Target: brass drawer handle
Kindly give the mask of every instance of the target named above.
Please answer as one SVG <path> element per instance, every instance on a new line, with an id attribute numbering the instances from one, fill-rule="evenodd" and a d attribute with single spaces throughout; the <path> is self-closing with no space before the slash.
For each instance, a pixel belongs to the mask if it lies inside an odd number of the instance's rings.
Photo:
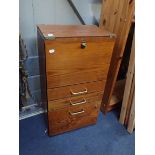
<path id="1" fill-rule="evenodd" d="M 74 103 L 70 100 L 70 104 L 73 106 L 83 104 L 87 102 L 86 99 L 83 99 L 83 101 Z"/>
<path id="2" fill-rule="evenodd" d="M 75 95 L 84 94 L 88 92 L 86 87 L 85 90 L 80 92 L 74 92 L 70 89 L 72 95 Z"/>
<path id="3" fill-rule="evenodd" d="M 80 114 L 86 112 L 82 109 L 81 111 L 75 112 L 69 112 L 71 116 L 72 114 L 72 116 L 75 115 Z"/>

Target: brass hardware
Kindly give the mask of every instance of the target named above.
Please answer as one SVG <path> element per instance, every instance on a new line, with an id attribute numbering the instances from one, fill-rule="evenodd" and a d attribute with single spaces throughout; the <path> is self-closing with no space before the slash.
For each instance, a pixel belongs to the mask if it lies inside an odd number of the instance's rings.
<path id="1" fill-rule="evenodd" d="M 70 100 L 70 104 L 73 106 L 83 104 L 87 102 L 86 99 L 83 98 L 83 101 L 74 103 Z"/>
<path id="2" fill-rule="evenodd" d="M 49 40 L 53 40 L 56 39 L 55 35 L 51 33 L 48 33 L 46 37 L 45 35 L 44 37 Z"/>
<path id="3" fill-rule="evenodd" d="M 51 54 L 55 52 L 55 49 L 50 49 L 49 52 Z"/>
<path id="4" fill-rule="evenodd" d="M 75 112 L 69 112 L 69 114 L 73 116 L 74 115 L 80 114 L 86 112 L 82 109 L 81 111 Z"/>
<path id="5" fill-rule="evenodd" d="M 70 89 L 72 95 L 75 95 L 84 94 L 88 92 L 86 87 L 85 90 L 80 92 L 74 92 Z"/>
<path id="6" fill-rule="evenodd" d="M 86 42 L 82 42 L 81 45 L 82 50 L 83 49 L 86 48 L 87 45 Z"/>

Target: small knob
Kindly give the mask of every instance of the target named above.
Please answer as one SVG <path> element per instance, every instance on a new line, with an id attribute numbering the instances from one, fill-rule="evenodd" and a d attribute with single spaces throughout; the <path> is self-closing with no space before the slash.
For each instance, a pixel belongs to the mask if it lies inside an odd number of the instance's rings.
<path id="1" fill-rule="evenodd" d="M 50 49 L 49 52 L 51 54 L 55 52 L 55 49 Z"/>
<path id="2" fill-rule="evenodd" d="M 86 48 L 87 45 L 86 42 L 82 42 L 81 45 L 82 50 L 83 49 Z"/>

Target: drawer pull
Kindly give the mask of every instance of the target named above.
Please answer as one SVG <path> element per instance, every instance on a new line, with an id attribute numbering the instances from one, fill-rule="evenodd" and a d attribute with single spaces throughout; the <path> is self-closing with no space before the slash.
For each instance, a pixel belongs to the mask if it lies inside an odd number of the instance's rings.
<path id="1" fill-rule="evenodd" d="M 80 92 L 74 92 L 70 89 L 72 95 L 76 95 L 83 94 L 87 93 L 87 89 L 85 87 L 85 90 Z"/>
<path id="2" fill-rule="evenodd" d="M 82 109 L 81 111 L 75 112 L 69 112 L 71 116 L 72 114 L 72 116 L 75 115 L 80 114 L 86 112 Z"/>
<path id="3" fill-rule="evenodd" d="M 70 100 L 70 104 L 73 106 L 83 104 L 87 102 L 86 99 L 83 99 L 83 101 L 74 103 Z"/>

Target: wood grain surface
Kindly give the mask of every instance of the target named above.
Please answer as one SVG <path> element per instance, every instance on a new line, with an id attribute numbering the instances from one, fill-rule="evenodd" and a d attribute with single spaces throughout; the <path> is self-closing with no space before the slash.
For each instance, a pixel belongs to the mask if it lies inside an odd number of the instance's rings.
<path id="1" fill-rule="evenodd" d="M 92 103 L 88 105 L 86 104 L 81 107 L 81 106 L 69 108 L 65 108 L 49 112 L 48 111 L 49 129 L 49 135 L 54 135 L 68 131 L 79 128 L 90 125 L 95 124 L 97 119 L 98 114 L 100 105 L 97 103 L 92 102 Z M 71 115 L 71 113 L 74 114 L 72 113 L 82 112 L 83 110 L 83 113 L 80 113 L 76 115 Z"/>
<path id="2" fill-rule="evenodd" d="M 111 57 L 114 45 L 114 40 L 106 39 L 102 38 L 98 39 L 94 38 L 90 40 L 85 38 L 84 41 L 86 44 L 86 48 L 82 49 L 81 46 L 82 40 L 77 38 L 73 40 L 74 39 L 65 39 L 61 40 L 59 39 L 48 42 L 47 41 L 45 45 L 46 51 L 46 67 L 47 75 L 61 75 L 81 70 L 81 71 L 101 68 L 108 64 L 110 64 Z M 54 48 L 55 52 L 51 54 L 49 50 Z"/>
<path id="3" fill-rule="evenodd" d="M 55 88 L 65 86 L 69 86 L 69 85 L 85 83 L 90 82 L 106 80 L 109 67 L 109 65 L 105 65 L 104 68 L 103 68 L 96 70 L 91 69 L 90 71 L 88 70 L 89 71 L 84 71 L 80 70 L 76 72 L 73 72 L 68 74 L 53 76 L 47 76 L 47 87 L 50 88 Z"/>
<path id="4" fill-rule="evenodd" d="M 126 114 L 127 106 L 130 94 L 132 83 L 134 75 L 135 67 L 135 36 L 134 36 L 132 44 L 132 47 L 130 57 L 129 65 L 128 69 L 126 82 L 125 87 L 123 99 L 121 111 L 119 122 L 122 124 L 124 124 Z"/>
<path id="5" fill-rule="evenodd" d="M 77 107 L 83 107 L 85 105 L 89 105 L 90 103 L 94 103 L 94 105 L 97 101 L 97 103 L 101 103 L 102 97 L 102 92 L 97 92 L 93 93 L 89 93 L 91 94 L 77 96 L 66 98 L 61 99 L 57 100 L 51 101 L 48 102 L 48 111 L 55 110 L 62 108 L 71 108 L 73 109 Z"/>
<path id="6" fill-rule="evenodd" d="M 93 25 L 49 25 L 41 24 L 43 25 L 38 25 L 38 29 L 42 32 L 43 36 L 47 36 L 47 34 L 51 33 L 55 35 L 57 39 L 58 38 L 79 37 L 84 37 L 88 36 L 93 37 L 100 36 L 104 37 L 103 36 L 107 37 L 107 36 L 111 35 L 111 32 L 107 31 L 104 29 L 99 29 L 97 26 Z"/>
<path id="7" fill-rule="evenodd" d="M 75 96 L 84 95 L 95 92 L 102 92 L 104 91 L 105 81 L 104 79 L 103 81 L 91 82 L 87 83 L 79 84 L 68 86 L 55 88 L 53 89 L 49 89 L 47 90 L 48 98 L 49 101 L 58 99 L 62 98 L 66 98 Z"/>
<path id="8" fill-rule="evenodd" d="M 116 34 L 117 36 L 112 57 L 108 74 L 108 76 L 105 88 L 107 90 L 104 92 L 103 99 L 103 100 L 101 108 L 102 112 L 106 113 L 108 108 L 116 81 L 119 69 L 124 51 L 127 39 L 132 21 L 134 14 L 135 1 L 133 0 L 108 0 L 103 3 L 101 15 L 100 20 L 100 28 L 106 29 Z"/>

